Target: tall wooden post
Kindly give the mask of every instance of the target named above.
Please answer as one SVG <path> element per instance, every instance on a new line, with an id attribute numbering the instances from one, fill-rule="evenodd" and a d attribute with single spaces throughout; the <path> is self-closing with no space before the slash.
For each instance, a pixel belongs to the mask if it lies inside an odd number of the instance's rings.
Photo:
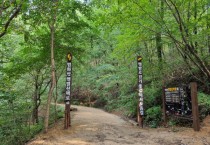
<path id="1" fill-rule="evenodd" d="M 143 129 L 143 116 L 141 116 L 140 112 L 140 108 L 138 103 L 137 105 L 137 120 L 139 127 L 142 127 Z"/>
<path id="2" fill-rule="evenodd" d="M 138 75 L 138 90 L 139 102 L 137 108 L 137 121 L 139 125 L 139 126 L 143 128 L 143 121 L 144 109 L 144 105 L 143 101 L 144 103 L 143 88 L 143 75 L 142 71 L 143 73 L 142 66 L 142 57 L 140 56 L 138 56 L 137 59 Z"/>
<path id="3" fill-rule="evenodd" d="M 71 95 L 71 89 L 72 75 L 71 77 L 72 71 L 72 57 L 71 53 L 68 53 L 67 56 L 67 62 L 66 77 L 66 86 L 65 101 L 65 113 L 64 128 L 67 129 L 68 129 L 69 126 L 71 126 L 71 122 L 70 109 L 71 104 L 70 103 L 71 97 L 70 99 Z"/>
<path id="4" fill-rule="evenodd" d="M 198 105 L 197 92 L 197 83 L 193 82 L 190 83 L 191 93 L 192 109 L 193 123 L 193 127 L 195 131 L 199 131 L 200 129 L 199 113 L 198 109 Z"/>

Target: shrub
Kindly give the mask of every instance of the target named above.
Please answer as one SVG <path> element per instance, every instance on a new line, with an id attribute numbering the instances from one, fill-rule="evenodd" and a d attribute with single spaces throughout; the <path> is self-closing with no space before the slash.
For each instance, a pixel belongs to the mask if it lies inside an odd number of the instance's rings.
<path id="1" fill-rule="evenodd" d="M 133 94 L 129 94 L 126 96 L 121 96 L 119 99 L 118 107 L 119 109 L 124 111 L 124 115 L 129 116 L 127 117 L 132 117 L 136 115 L 137 111 L 138 98 L 137 100 L 136 98 L 137 94 L 135 93 L 131 93 Z"/>
<path id="2" fill-rule="evenodd" d="M 206 116 L 210 114 L 210 98 L 209 100 L 210 96 L 210 95 L 205 94 L 201 92 L 199 92 L 198 95 L 199 108 L 199 112 L 201 119 L 205 118 Z"/>
<path id="3" fill-rule="evenodd" d="M 156 106 L 152 107 L 146 110 L 146 115 L 145 119 L 146 125 L 147 123 L 150 127 L 155 128 L 158 126 L 161 120 L 161 116 L 162 112 L 161 111 L 161 107 L 159 106 Z"/>

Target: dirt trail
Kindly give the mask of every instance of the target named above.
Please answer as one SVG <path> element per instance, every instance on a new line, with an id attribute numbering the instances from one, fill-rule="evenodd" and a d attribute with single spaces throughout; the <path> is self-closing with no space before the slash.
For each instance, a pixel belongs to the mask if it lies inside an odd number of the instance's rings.
<path id="1" fill-rule="evenodd" d="M 72 127 L 67 130 L 63 130 L 63 120 L 60 121 L 55 127 L 51 128 L 47 134 L 39 134 L 34 140 L 26 145 L 127 145 L 131 144 L 138 145 L 210 145 L 210 116 L 204 121 L 203 126 L 200 132 L 195 132 L 190 128 L 179 128 L 177 132 L 173 132 L 171 128 L 164 128 L 152 129 L 146 128 L 142 129 L 138 127 L 134 126 L 117 116 L 108 113 L 101 110 L 92 108 L 77 106 L 72 106 L 77 108 L 79 110 L 72 113 Z"/>

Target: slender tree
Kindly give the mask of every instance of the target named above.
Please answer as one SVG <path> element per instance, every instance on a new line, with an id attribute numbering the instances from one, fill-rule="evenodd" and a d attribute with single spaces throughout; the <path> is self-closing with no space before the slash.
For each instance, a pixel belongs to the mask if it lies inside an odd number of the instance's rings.
<path id="1" fill-rule="evenodd" d="M 48 98 L 46 106 L 46 112 L 44 124 L 45 128 L 45 132 L 49 131 L 48 130 L 49 120 L 49 116 L 51 101 L 54 89 L 56 85 L 56 75 L 55 60 L 54 56 L 55 57 L 54 53 L 55 41 L 55 29 L 56 31 L 55 25 L 57 16 L 58 4 L 58 0 L 57 0 L 53 2 L 53 7 L 52 11 L 51 22 L 49 23 L 50 33 L 51 37 L 50 38 L 51 60 L 51 84 L 50 89 L 48 93 Z"/>
<path id="2" fill-rule="evenodd" d="M 161 71 L 162 67 L 162 61 L 163 57 L 162 59 L 163 49 L 162 35 L 162 31 L 160 28 L 158 31 L 157 29 L 156 38 L 156 42 L 157 54 L 159 62 L 159 68 Z M 160 4 L 159 9 L 159 11 L 158 9 L 160 15 L 160 19 L 163 19 L 160 21 L 163 21 L 164 17 L 164 4 L 163 0 L 161 0 L 159 6 Z"/>

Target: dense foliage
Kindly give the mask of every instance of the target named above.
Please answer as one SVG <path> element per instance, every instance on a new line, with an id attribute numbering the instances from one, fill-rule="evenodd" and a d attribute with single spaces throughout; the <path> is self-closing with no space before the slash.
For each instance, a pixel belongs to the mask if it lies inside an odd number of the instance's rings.
<path id="1" fill-rule="evenodd" d="M 136 108 L 138 103 L 137 84 L 137 68 L 136 57 L 140 54 L 143 58 L 143 77 L 145 104 L 145 123 L 152 127 L 157 127 L 161 122 L 161 100 L 163 81 L 165 85 L 175 86 L 183 84 L 187 84 L 191 81 L 196 81 L 199 85 L 199 92 L 200 114 L 202 118 L 209 114 L 210 108 L 209 96 L 210 92 L 210 17 L 209 9 L 210 0 L 143 0 L 139 1 L 133 0 L 84 0 L 56 0 L 52 1 L 32 0 L 5 0 L 0 3 L 0 14 L 1 18 L 0 33 L 0 139 L 2 145 L 23 144 L 44 128 L 46 132 L 49 124 L 55 122 L 57 118 L 62 117 L 62 108 L 58 108 L 52 103 L 63 102 L 65 83 L 66 55 L 70 51 L 73 55 L 73 70 L 72 103 L 103 108 L 109 111 L 118 111 L 132 118 L 136 118 Z"/>

